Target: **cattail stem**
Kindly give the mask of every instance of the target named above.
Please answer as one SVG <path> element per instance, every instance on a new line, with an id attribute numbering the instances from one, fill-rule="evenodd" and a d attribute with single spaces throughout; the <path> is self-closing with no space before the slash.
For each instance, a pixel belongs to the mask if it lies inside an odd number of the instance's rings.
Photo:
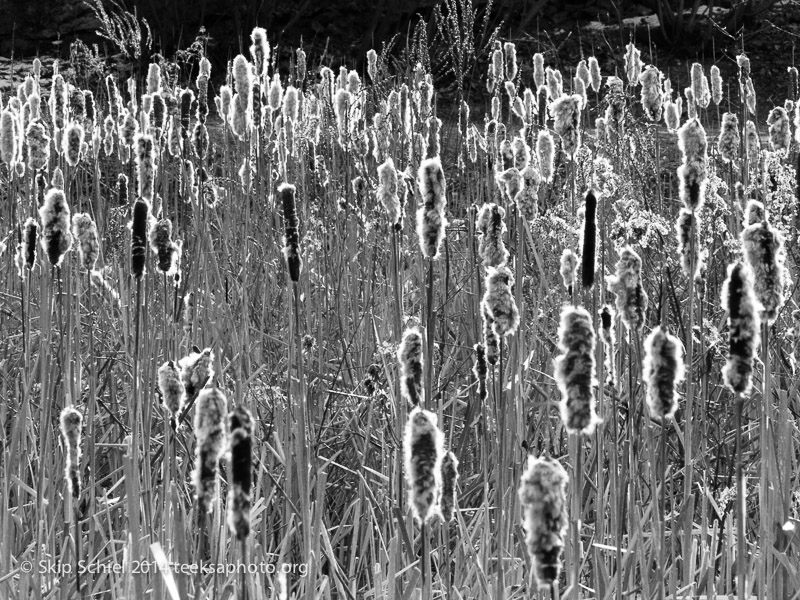
<path id="1" fill-rule="evenodd" d="M 431 564 L 430 559 L 430 546 L 428 537 L 429 535 L 427 523 L 423 520 L 421 527 L 421 560 L 422 582 L 422 600 L 432 600 Z"/>
<path id="2" fill-rule="evenodd" d="M 81 558 L 81 539 L 80 516 L 80 510 L 77 499 L 72 499 L 71 501 L 73 505 L 74 513 L 73 517 L 75 522 L 74 531 L 75 538 L 74 542 L 75 546 L 75 558 L 76 588 L 78 597 L 82 600 L 85 596 L 81 586 L 81 570 L 79 567 Z"/>
<path id="3" fill-rule="evenodd" d="M 659 460 L 661 467 L 661 484 L 660 497 L 657 509 L 657 513 L 659 532 L 659 536 L 658 577 L 658 600 L 664 600 L 665 596 L 666 544 L 665 540 L 666 498 L 667 474 L 666 451 L 666 440 L 668 429 L 669 418 L 665 417 L 662 425 L 659 443 Z"/>
<path id="4" fill-rule="evenodd" d="M 247 582 L 246 571 L 242 570 L 240 581 L 239 600 L 248 600 L 249 596 Z M 240 540 L 241 548 L 242 564 L 246 565 L 248 564 L 247 541 L 246 537 Z"/>
<path id="5" fill-rule="evenodd" d="M 506 542 L 504 528 L 505 524 L 504 495 L 505 489 L 506 442 L 505 405 L 503 398 L 504 383 L 503 358 L 504 336 L 499 336 L 499 351 L 498 372 L 499 384 L 496 397 L 496 407 L 499 445 L 498 450 L 499 463 L 497 467 L 498 472 L 497 481 L 498 486 L 495 492 L 497 531 L 498 549 L 497 582 L 498 580 L 497 599 L 505 600 L 505 577 L 504 562 Z"/>
<path id="6" fill-rule="evenodd" d="M 141 312 L 143 277 L 136 277 L 136 297 L 134 307 L 134 321 L 135 325 L 132 394 L 132 405 L 128 408 L 132 411 L 131 422 L 131 449 L 132 473 L 139 473 L 139 446 L 140 408 L 139 389 L 140 367 Z M 138 486 L 138 481 L 134 480 L 132 484 L 136 493 L 133 498 L 128 500 L 130 530 L 132 541 L 132 560 L 140 560 L 139 546 L 140 524 Z M 138 595 L 142 594 L 142 584 L 140 576 L 133 576 L 134 584 Z"/>
<path id="7" fill-rule="evenodd" d="M 771 520 L 771 506 L 770 489 L 771 485 L 769 467 L 773 450 L 770 417 L 772 401 L 771 378 L 771 368 L 769 358 L 769 327 L 768 319 L 764 318 L 762 322 L 762 361 L 764 366 L 763 389 L 761 407 L 761 480 L 759 504 L 760 508 L 760 523 L 761 531 L 759 538 L 761 545 L 760 575 L 759 598 L 771 598 L 772 553 L 770 549 L 773 545 L 772 541 Z"/>
<path id="8" fill-rule="evenodd" d="M 737 570 L 737 600 L 745 600 L 746 595 L 746 575 L 747 571 L 745 525 L 745 506 L 746 502 L 744 484 L 742 434 L 742 427 L 744 403 L 743 394 L 736 393 L 734 421 L 735 432 L 736 492 L 736 508 L 735 513 L 737 532 L 737 554 L 736 558 Z"/>
<path id="9" fill-rule="evenodd" d="M 427 346 L 425 360 L 425 397 L 427 404 L 427 408 L 432 408 L 433 394 L 433 374 L 435 327 L 434 289 L 434 266 L 433 259 L 429 257 L 428 264 L 426 294 L 426 344 Z M 437 413 L 440 419 L 442 415 Z"/>
<path id="10" fill-rule="evenodd" d="M 572 505 L 573 547 L 571 578 L 572 597 L 576 600 L 580 600 L 581 596 L 580 589 L 580 577 L 582 557 L 581 536 L 581 517 L 582 505 L 581 501 L 582 491 L 582 440 L 580 432 L 572 435 L 573 461 L 574 468 Z"/>

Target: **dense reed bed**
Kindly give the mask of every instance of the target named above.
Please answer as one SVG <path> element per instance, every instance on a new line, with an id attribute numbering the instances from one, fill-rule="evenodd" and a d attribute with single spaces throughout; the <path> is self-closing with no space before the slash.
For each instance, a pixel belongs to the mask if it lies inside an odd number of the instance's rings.
<path id="1" fill-rule="evenodd" d="M 255 28 L 250 49 L 217 78 L 203 57 L 185 81 L 163 60 L 127 82 L 112 76 L 84 90 L 57 70 L 44 90 L 39 63 L 1 107 L 0 397 L 0 598 L 197 599 L 206 598 L 335 599 L 699 598 L 800 599 L 800 310 L 797 306 L 800 112 L 796 69 L 788 68 L 789 94 L 783 105 L 765 109 L 756 100 L 748 58 L 691 68 L 691 85 L 680 91 L 630 43 L 617 74 L 603 72 L 594 56 L 558 71 L 554 55 L 523 56 L 511 42 L 490 45 L 485 101 L 442 100 L 422 62 L 404 73 L 392 68 L 386 54 L 369 52 L 364 74 L 339 65 L 317 65 L 299 48 L 279 70 L 266 30 Z"/>

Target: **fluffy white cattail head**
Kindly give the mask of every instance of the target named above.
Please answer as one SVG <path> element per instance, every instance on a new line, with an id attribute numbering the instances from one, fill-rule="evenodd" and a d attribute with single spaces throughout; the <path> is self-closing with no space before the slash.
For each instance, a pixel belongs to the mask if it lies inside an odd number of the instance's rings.
<path id="1" fill-rule="evenodd" d="M 60 268 L 65 255 L 72 247 L 72 235 L 70 229 L 70 210 L 63 189 L 52 188 L 47 193 L 43 204 L 39 210 L 40 219 L 42 228 L 41 245 L 51 265 Z"/>
<path id="2" fill-rule="evenodd" d="M 759 314 L 760 306 L 753 290 L 753 278 L 751 270 L 745 263 L 739 262 L 728 267 L 728 277 L 722 287 L 722 306 L 728 313 L 729 337 L 729 356 L 722 373 L 725 386 L 735 394 L 748 395 L 752 387 L 752 377 L 755 358 L 761 342 L 760 338 L 761 320 Z"/>
<path id="3" fill-rule="evenodd" d="M 539 587 L 547 587 L 557 580 L 561 569 L 561 555 L 568 524 L 566 490 L 569 480 L 567 472 L 557 461 L 529 456 L 525 470 L 521 478 L 518 494 L 522 510 L 526 546 L 533 563 L 533 571 Z"/>
<path id="4" fill-rule="evenodd" d="M 392 227 L 397 227 L 400 223 L 401 211 L 400 200 L 398 192 L 398 174 L 391 156 L 385 162 L 378 166 L 378 173 L 379 185 L 377 193 L 387 213 L 388 221 Z"/>
<path id="5" fill-rule="evenodd" d="M 514 283 L 514 278 L 509 268 L 504 265 L 497 267 L 488 267 L 486 272 L 485 285 L 486 290 L 482 302 L 483 310 L 491 317 L 493 329 L 497 336 L 502 337 L 514 334 L 519 326 L 520 318 L 518 310 L 512 291 L 512 287 Z"/>
<path id="6" fill-rule="evenodd" d="M 582 307 L 565 306 L 562 311 L 559 332 L 559 347 L 562 353 L 555 361 L 555 377 L 562 397 L 560 406 L 562 421 L 568 432 L 589 435 L 593 432 L 598 420 L 595 410 L 595 395 L 594 388 L 597 384 L 595 358 L 595 335 L 589 313 Z"/>
<path id="7" fill-rule="evenodd" d="M 401 380 L 401 393 L 412 408 L 424 402 L 424 393 L 422 385 L 423 357 L 423 339 L 419 328 L 413 327 L 405 330 L 397 355 L 400 366 Z"/>
<path id="8" fill-rule="evenodd" d="M 225 438 L 225 434 L 223 426 L 227 410 L 227 400 L 224 394 L 215 387 L 209 387 L 202 390 L 197 397 L 194 422 L 194 431 L 197 442 L 195 453 L 195 468 L 193 472 L 193 480 L 198 506 L 198 512 L 203 513 L 210 512 L 216 495 L 218 462 L 223 450 Z"/>
<path id="9" fill-rule="evenodd" d="M 410 412 L 405 430 L 404 440 L 405 476 L 409 491 L 409 501 L 415 518 L 421 523 L 427 522 L 436 512 L 441 486 L 441 463 L 443 456 L 443 445 L 444 437 L 437 425 L 437 418 L 435 414 L 417 407 Z"/>
<path id="10" fill-rule="evenodd" d="M 433 157 L 422 162 L 418 172 L 418 184 L 423 204 L 418 210 L 417 217 L 417 232 L 422 253 L 424 257 L 433 259 L 438 257 L 440 246 L 445 236 L 446 220 L 444 214 L 446 202 L 446 184 L 443 170 L 439 157 Z"/>
<path id="11" fill-rule="evenodd" d="M 78 242 L 78 249 L 82 268 L 87 271 L 94 270 L 99 254 L 100 245 L 98 231 L 96 225 L 90 216 L 86 213 L 77 213 L 72 218 L 72 230 L 73 236 Z"/>
<path id="12" fill-rule="evenodd" d="M 643 368 L 643 377 L 645 381 L 647 390 L 647 402 L 651 415 L 657 419 L 662 421 L 673 416 L 678 408 L 678 397 L 677 386 L 684 378 L 683 348 L 679 339 L 665 331 L 658 325 L 645 340 L 645 356 Z"/>

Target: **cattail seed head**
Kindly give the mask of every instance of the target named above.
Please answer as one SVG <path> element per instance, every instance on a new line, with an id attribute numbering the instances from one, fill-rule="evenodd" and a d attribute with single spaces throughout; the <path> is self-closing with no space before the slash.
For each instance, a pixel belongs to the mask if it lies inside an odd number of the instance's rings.
<path id="1" fill-rule="evenodd" d="M 664 118 L 665 124 L 671 133 L 676 133 L 680 125 L 680 109 L 678 104 L 669 101 L 665 103 L 664 110 Z"/>
<path id="2" fill-rule="evenodd" d="M 452 451 L 448 451 L 443 457 L 441 465 L 441 471 L 442 489 L 440 499 L 440 512 L 444 521 L 449 523 L 453 519 L 456 500 L 456 487 L 459 476 L 458 471 L 459 462 Z"/>
<path id="3" fill-rule="evenodd" d="M 534 72 L 533 76 L 535 85 L 537 89 L 545 84 L 544 56 L 540 53 L 535 53 L 533 57 Z"/>
<path id="4" fill-rule="evenodd" d="M 99 254 L 100 245 L 98 231 L 95 223 L 87 213 L 77 213 L 72 218 L 72 231 L 73 237 L 78 241 L 78 249 L 82 268 L 87 271 L 94 270 Z"/>
<path id="5" fill-rule="evenodd" d="M 388 221 L 392 227 L 397 229 L 400 223 L 401 214 L 400 201 L 398 193 L 398 174 L 391 157 L 388 157 L 385 162 L 377 168 L 378 173 L 379 185 L 377 193 L 387 213 Z"/>
<path id="6" fill-rule="evenodd" d="M 180 256 L 180 248 L 172 239 L 172 223 L 170 219 L 162 219 L 153 223 L 150 229 L 149 236 L 151 249 L 156 253 L 158 262 L 158 270 L 165 275 L 173 275 L 177 272 L 177 268 Z"/>
<path id="7" fill-rule="evenodd" d="M 722 85 L 722 80 L 719 68 L 717 65 L 712 65 L 710 69 L 711 92 L 713 101 L 717 106 L 721 103 L 723 94 Z"/>
<path id="8" fill-rule="evenodd" d="M 754 362 L 761 342 L 760 337 L 761 320 L 759 315 L 760 307 L 753 289 L 753 278 L 751 270 L 745 263 L 738 262 L 728 267 L 728 276 L 722 287 L 722 305 L 728 313 L 729 337 L 729 356 L 722 372 L 724 384 L 735 394 L 748 395 L 752 387 L 752 378 Z"/>
<path id="9" fill-rule="evenodd" d="M 402 395 L 412 408 L 424 403 L 424 394 L 422 384 L 423 362 L 423 339 L 420 331 L 416 326 L 405 330 L 397 355 L 400 366 L 401 378 L 400 382 Z"/>
<path id="10" fill-rule="evenodd" d="M 512 287 L 514 283 L 514 278 L 510 270 L 504 265 L 497 267 L 487 267 L 485 283 L 486 290 L 482 302 L 485 311 L 493 321 L 492 326 L 495 334 L 501 338 L 515 333 L 519 325 L 520 318 L 517 306 L 512 293 Z"/>
<path id="11" fill-rule="evenodd" d="M 769 127 L 769 133 L 770 145 L 775 152 L 787 153 L 791 144 L 791 131 L 790 120 L 786 111 L 783 107 L 774 107 L 770 113 L 767 120 Z"/>
<path id="12" fill-rule="evenodd" d="M 646 383 L 647 393 L 646 398 L 651 415 L 661 421 L 673 416 L 678 408 L 678 397 L 677 386 L 684 378 L 684 366 L 682 346 L 678 338 L 664 331 L 662 327 L 657 326 L 645 340 L 645 356 L 643 368 L 643 377 Z"/>
<path id="13" fill-rule="evenodd" d="M 593 191 L 589 190 L 585 198 L 584 211 L 584 219 L 582 252 L 581 261 L 582 285 L 584 289 L 588 290 L 594 285 L 596 265 L 596 250 L 597 228 L 596 219 L 597 199 Z"/>
<path id="14" fill-rule="evenodd" d="M 757 128 L 752 120 L 748 120 L 745 125 L 745 147 L 747 160 L 752 165 L 757 163 L 760 154 L 761 144 Z"/>
<path id="15" fill-rule="evenodd" d="M 193 478 L 198 504 L 198 513 L 210 513 L 217 489 L 217 476 L 218 462 L 223 449 L 225 435 L 223 427 L 226 411 L 227 400 L 224 394 L 215 387 L 210 387 L 202 390 L 197 397 L 194 422 L 194 431 L 197 442 L 195 453 L 195 468 L 193 472 Z"/>
<path id="16" fill-rule="evenodd" d="M 540 588 L 548 587 L 557 580 L 561 569 L 561 555 L 568 524 L 566 490 L 569 480 L 567 473 L 560 463 L 554 460 L 529 456 L 525 471 L 522 475 L 518 494 L 522 510 L 526 545 L 533 564 L 534 574 Z"/>
<path id="17" fill-rule="evenodd" d="M 494 325 L 494 320 L 483 302 L 481 306 L 482 310 L 483 338 L 486 355 L 486 359 L 490 365 L 495 365 L 498 360 L 501 340 L 496 331 Z"/>
<path id="18" fill-rule="evenodd" d="M 646 115 L 651 121 L 656 122 L 661 121 L 662 109 L 662 73 L 655 67 L 650 65 L 638 76 L 638 82 L 642 85 L 641 94 L 641 102 Z"/>
<path id="19" fill-rule="evenodd" d="M 270 48 L 265 29 L 260 27 L 255 27 L 251 33 L 251 39 L 253 43 L 249 49 L 255 65 L 255 73 L 257 77 L 262 77 L 266 75 L 270 54 Z"/>
<path id="20" fill-rule="evenodd" d="M 39 233 L 39 225 L 32 217 L 28 217 L 24 224 L 23 229 L 22 238 L 18 249 L 19 261 L 18 267 L 21 279 L 25 279 L 25 267 L 29 270 L 33 269 L 36 262 L 37 254 L 37 245 Z"/>
<path id="21" fill-rule="evenodd" d="M 485 347 L 479 343 L 474 345 L 475 355 L 475 360 L 473 368 L 473 372 L 476 378 L 478 385 L 478 397 L 481 404 L 487 397 L 487 380 L 488 370 Z"/>
<path id="22" fill-rule="evenodd" d="M 627 328 L 631 333 L 641 331 L 644 325 L 644 319 L 649 299 L 641 281 L 641 273 L 642 261 L 638 254 L 631 247 L 626 247 L 621 251 L 619 260 L 616 265 L 616 274 L 608 278 L 609 290 L 616 295 L 616 309 Z"/>
<path id="23" fill-rule="evenodd" d="M 175 362 L 170 360 L 162 364 L 158 371 L 158 386 L 161 394 L 162 404 L 170 415 L 171 423 L 173 430 L 176 428 L 178 418 L 184 407 L 184 386 L 181 380 L 180 372 Z"/>
<path id="24" fill-rule="evenodd" d="M 231 484 L 228 491 L 227 514 L 228 527 L 232 535 L 239 540 L 243 540 L 249 535 L 250 527 L 251 494 L 252 486 L 252 416 L 248 410 L 242 406 L 237 406 L 233 413 L 228 415 L 229 435 L 229 448 L 231 471 Z"/>
<path id="25" fill-rule="evenodd" d="M 730 162 L 736 160 L 738 154 L 740 143 L 739 124 L 737 114 L 726 112 L 723 116 L 720 133 L 718 141 L 718 147 L 720 155 L 725 162 Z"/>
<path id="26" fill-rule="evenodd" d="M 538 134 L 536 148 L 540 169 L 541 179 L 547 183 L 551 183 L 554 175 L 554 159 L 555 145 L 551 134 L 546 130 L 541 130 Z"/>
<path id="27" fill-rule="evenodd" d="M 39 214 L 42 227 L 41 245 L 51 265 L 60 268 L 65 255 L 72 247 L 72 236 L 70 230 L 70 211 L 64 192 L 60 189 L 52 188 L 47 193 L 43 204 L 39 210 Z"/>
<path id="28" fill-rule="evenodd" d="M 555 361 L 555 376 L 562 398 L 560 406 L 562 421 L 568 432 L 589 435 L 593 432 L 598 420 L 595 410 L 595 396 L 594 387 L 597 383 L 595 369 L 595 336 L 589 313 L 582 307 L 567 306 L 562 310 L 559 331 L 559 347 L 562 353 Z"/>
<path id="29" fill-rule="evenodd" d="M 761 305 L 761 318 L 766 321 L 768 325 L 772 325 L 776 319 L 778 312 L 785 302 L 787 285 L 789 281 L 788 275 L 785 265 L 786 256 L 783 237 L 777 229 L 771 226 L 765 218 L 764 222 L 751 224 L 742 231 L 741 236 L 744 255 L 752 271 L 754 278 L 754 290 L 756 297 Z"/>
<path id="30" fill-rule="evenodd" d="M 699 230 L 700 225 L 698 214 L 684 207 L 679 212 L 675 227 L 679 253 L 681 258 L 681 265 L 683 273 L 688 277 L 693 276 L 693 272 L 699 264 L 700 243 Z"/>
<path id="31" fill-rule="evenodd" d="M 572 95 L 562 95 L 552 102 L 549 107 L 549 111 L 554 120 L 553 128 L 561 138 L 564 152 L 568 155 L 573 155 L 580 143 L 580 128 L 579 130 L 581 98 L 577 93 Z"/>
<path id="32" fill-rule="evenodd" d="M 578 256 L 570 249 L 567 248 L 563 250 L 560 261 L 560 272 L 563 284 L 566 289 L 569 296 L 571 296 L 575 287 L 577 275 Z"/>
<path id="33" fill-rule="evenodd" d="M 417 232 L 422 253 L 424 257 L 434 259 L 438 257 L 440 247 L 445 235 L 446 219 L 444 215 L 446 186 L 442 165 L 438 156 L 424 160 L 418 170 L 418 184 L 423 203 L 417 213 Z"/>
<path id="34" fill-rule="evenodd" d="M 437 416 L 433 413 L 416 406 L 409 414 L 404 437 L 405 476 L 409 491 L 409 500 L 414 516 L 420 524 L 427 522 L 436 512 L 438 499 L 441 489 L 441 464 L 443 456 L 443 435 L 437 425 Z"/>
<path id="35" fill-rule="evenodd" d="M 624 68 L 628 84 L 633 86 L 637 84 L 641 73 L 643 64 L 641 60 L 641 53 L 632 42 L 626 45 L 627 52 L 624 57 Z"/>
<path id="36" fill-rule="evenodd" d="M 81 158 L 81 152 L 84 140 L 84 129 L 79 123 L 71 122 L 67 127 L 64 137 L 64 147 L 63 151 L 69 166 L 76 167 Z"/>
<path id="37" fill-rule="evenodd" d="M 591 80 L 591 87 L 595 92 L 599 91 L 601 84 L 601 73 L 598 61 L 597 61 L 596 57 L 592 56 L 588 58 L 588 63 Z"/>
<path id="38" fill-rule="evenodd" d="M 138 194 L 141 199 L 152 203 L 154 194 L 155 176 L 155 164 L 154 145 L 152 136 L 145 134 L 139 134 L 135 137 L 136 151 L 136 157 L 135 157 L 137 169 Z"/>
<path id="39" fill-rule="evenodd" d="M 286 261 L 291 281 L 295 282 L 299 281 L 300 274 L 302 267 L 302 261 L 299 249 L 299 221 L 296 209 L 295 194 L 296 189 L 294 185 L 284 183 L 277 189 L 282 199 L 285 228 L 285 232 L 283 253 Z"/>
<path id="40" fill-rule="evenodd" d="M 766 217 L 765 209 L 763 203 L 757 200 L 750 200 L 747 204 L 745 211 L 744 227 L 747 228 L 748 226 L 758 224 L 764 221 Z"/>
<path id="41" fill-rule="evenodd" d="M 0 114 L 0 157 L 4 162 L 10 166 L 15 162 L 18 152 L 18 145 L 17 132 L 15 122 L 15 115 L 9 110 L 3 110 Z"/>
<path id="42" fill-rule="evenodd" d="M 606 383 L 612 387 L 616 387 L 616 377 L 615 372 L 616 358 L 616 338 L 614 320 L 614 311 L 612 307 L 608 305 L 604 305 L 600 311 L 601 324 L 600 337 L 605 349 L 604 356 L 604 362 L 606 373 Z"/>
<path id="43" fill-rule="evenodd" d="M 29 124 L 26 131 L 26 143 L 28 147 L 28 168 L 35 171 L 46 167 L 50 156 L 50 138 L 44 126 L 41 122 L 37 121 Z"/>
<path id="44" fill-rule="evenodd" d="M 130 225 L 132 234 L 131 243 L 131 271 L 133 276 L 137 279 L 142 279 L 146 271 L 146 260 L 147 234 L 151 219 L 150 208 L 150 204 L 145 200 L 137 199 L 133 207 L 133 217 Z"/>
<path id="45" fill-rule="evenodd" d="M 683 155 L 683 163 L 678 169 L 678 174 L 680 181 L 680 196 L 687 208 L 697 210 L 702 207 L 704 201 L 707 178 L 706 172 L 707 168 L 707 140 L 705 131 L 697 118 L 688 120 L 678 131 L 678 138 L 679 148 Z"/>
<path id="46" fill-rule="evenodd" d="M 188 355 L 179 361 L 178 365 L 181 370 L 181 380 L 183 384 L 185 395 L 184 404 L 189 404 L 191 399 L 195 397 L 207 384 L 211 383 L 214 376 L 214 371 L 213 367 L 214 355 L 210 347 L 200 351 L 193 351 Z"/>
<path id="47" fill-rule="evenodd" d="M 493 203 L 486 203 L 479 209 L 476 220 L 476 229 L 479 234 L 479 244 L 478 251 L 485 267 L 498 267 L 504 265 L 507 261 L 509 254 L 505 246 L 503 237 L 506 231 L 505 219 L 505 209 Z"/>
<path id="48" fill-rule="evenodd" d="M 80 461 L 81 455 L 82 414 L 72 407 L 65 407 L 60 414 L 60 428 L 64 445 L 66 450 L 65 465 L 65 475 L 70 493 L 73 499 L 78 499 L 81 492 Z"/>

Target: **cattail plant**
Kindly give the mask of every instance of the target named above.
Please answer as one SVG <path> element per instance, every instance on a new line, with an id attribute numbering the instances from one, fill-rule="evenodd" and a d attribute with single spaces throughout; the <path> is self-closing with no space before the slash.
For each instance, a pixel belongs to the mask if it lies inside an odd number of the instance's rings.
<path id="1" fill-rule="evenodd" d="M 772 109 L 768 117 L 767 122 L 769 129 L 769 135 L 770 145 L 774 151 L 784 154 L 788 152 L 791 142 L 792 137 L 790 120 L 785 109 L 779 106 Z"/>
<path id="2" fill-rule="evenodd" d="M 299 248 L 299 222 L 296 207 L 295 196 L 296 186 L 284 182 L 278 189 L 278 193 L 281 195 L 285 227 L 285 232 L 283 252 L 287 265 L 291 281 L 298 283 L 302 267 L 302 261 Z"/>
<path id="3" fill-rule="evenodd" d="M 84 128 L 78 123 L 73 122 L 68 125 L 63 139 L 64 147 L 63 152 L 69 165 L 73 167 L 77 166 L 81 158 L 81 153 L 84 140 Z"/>
<path id="4" fill-rule="evenodd" d="M 723 84 L 719 67 L 713 64 L 710 68 L 710 78 L 712 99 L 715 105 L 719 106 L 722 100 L 723 90 Z"/>
<path id="5" fill-rule="evenodd" d="M 616 267 L 615 275 L 608 277 L 608 284 L 610 291 L 616 295 L 616 309 L 629 332 L 633 333 L 639 331 L 643 328 L 645 315 L 648 305 L 648 296 L 644 289 L 641 279 L 642 260 L 636 252 L 630 247 L 625 247 L 621 252 Z"/>
<path id="6" fill-rule="evenodd" d="M 657 326 L 645 340 L 645 356 L 643 368 L 643 378 L 646 384 L 646 394 L 647 404 L 651 415 L 658 420 L 662 421 L 673 416 L 678 408 L 678 398 L 677 385 L 684 379 L 684 366 L 682 346 L 678 338 L 666 332 L 662 327 Z"/>
<path id="7" fill-rule="evenodd" d="M 699 256 L 700 252 L 699 243 L 699 215 L 690 209 L 683 207 L 679 212 L 675 227 L 682 270 L 687 277 L 694 276 L 693 269 L 696 271 L 699 264 Z"/>
<path id="8" fill-rule="evenodd" d="M 416 326 L 405 330 L 397 355 L 401 374 L 400 384 L 402 397 L 408 402 L 409 406 L 414 407 L 424 404 L 424 392 L 422 384 L 423 364 L 423 341 L 421 333 Z"/>
<path id="9" fill-rule="evenodd" d="M 41 245 L 51 265 L 55 267 L 60 267 L 66 254 L 72 247 L 72 235 L 70 231 L 70 210 L 63 189 L 52 188 L 46 194 L 44 203 L 39 210 L 42 231 L 41 240 Z"/>
<path id="10" fill-rule="evenodd" d="M 98 232 L 96 225 L 90 216 L 86 213 L 78 213 L 72 217 L 72 234 L 78 243 L 78 250 L 82 268 L 87 271 L 94 270 L 99 254 L 100 246 Z"/>
<path id="11" fill-rule="evenodd" d="M 476 229 L 480 235 L 478 252 L 485 267 L 499 267 L 506 263 L 509 255 L 503 240 L 506 232 L 505 217 L 505 209 L 493 203 L 486 203 L 479 209 L 476 220 Z"/>
<path id="12" fill-rule="evenodd" d="M 595 395 L 594 388 L 596 384 L 595 359 L 595 336 L 589 313 L 582 307 L 567 307 L 562 310 L 559 331 L 559 347 L 562 353 L 555 361 L 555 377 L 562 396 L 561 407 L 562 420 L 569 433 L 577 433 L 590 436 L 599 420 L 595 411 Z"/>
<path id="13" fill-rule="evenodd" d="M 475 359 L 473 367 L 473 371 L 478 385 L 478 400 L 482 403 L 487 399 L 487 382 L 488 368 L 487 364 L 486 351 L 483 345 L 478 343 L 474 345 Z"/>
<path id="14" fill-rule="evenodd" d="M 80 459 L 81 453 L 82 417 L 81 413 L 73 407 L 67 407 L 62 410 L 60 417 L 60 427 L 66 452 L 65 463 L 65 476 L 70 494 L 73 499 L 77 500 L 81 493 Z"/>
<path id="15" fill-rule="evenodd" d="M 526 468 L 521 478 L 518 494 L 522 510 L 526 545 L 533 564 L 533 573 L 539 587 L 553 586 L 558 578 L 561 568 L 561 555 L 568 523 L 566 492 L 569 478 L 564 468 L 556 460 L 528 456 Z"/>
<path id="16" fill-rule="evenodd" d="M 551 134 L 546 130 L 541 130 L 537 136 L 536 148 L 538 160 L 540 167 L 540 171 L 541 179 L 547 183 L 551 183 L 555 172 L 554 161 L 555 145 Z"/>
<path id="17" fill-rule="evenodd" d="M 17 261 L 20 278 L 25 280 L 26 276 L 26 271 L 32 270 L 36 263 L 37 255 L 37 245 L 39 234 L 39 225 L 32 217 L 28 217 L 23 226 L 22 238 L 19 244 L 17 253 L 18 257 Z"/>

